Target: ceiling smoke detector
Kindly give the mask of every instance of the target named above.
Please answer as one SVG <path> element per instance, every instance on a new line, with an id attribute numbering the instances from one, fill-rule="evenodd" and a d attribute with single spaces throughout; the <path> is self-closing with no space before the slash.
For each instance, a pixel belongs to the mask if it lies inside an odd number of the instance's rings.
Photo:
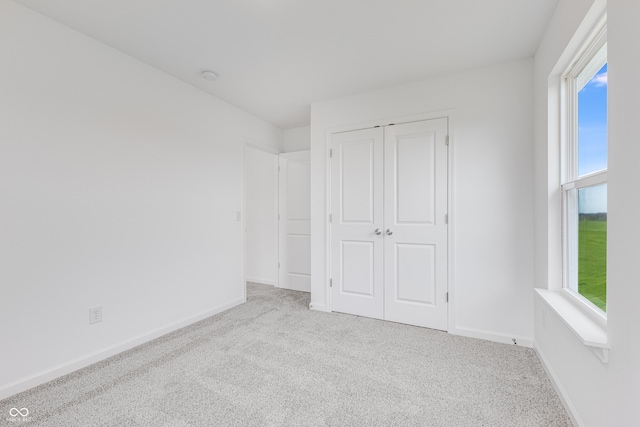
<path id="1" fill-rule="evenodd" d="M 201 74 L 204 79 L 209 81 L 213 81 L 217 79 L 218 77 L 218 76 L 215 72 L 208 70 L 203 70 Z"/>

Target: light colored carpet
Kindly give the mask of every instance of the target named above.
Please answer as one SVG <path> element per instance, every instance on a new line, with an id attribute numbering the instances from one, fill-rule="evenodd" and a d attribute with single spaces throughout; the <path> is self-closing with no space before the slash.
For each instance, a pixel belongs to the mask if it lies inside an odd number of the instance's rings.
<path id="1" fill-rule="evenodd" d="M 346 315 L 308 311 L 309 294 L 249 283 L 247 303 L 79 371 L 0 402 L 0 425 L 8 421 L 10 408 L 28 408 L 31 426 L 432 426 L 571 426 L 570 421 L 533 351 L 525 348 L 454 336 L 437 331 Z"/>

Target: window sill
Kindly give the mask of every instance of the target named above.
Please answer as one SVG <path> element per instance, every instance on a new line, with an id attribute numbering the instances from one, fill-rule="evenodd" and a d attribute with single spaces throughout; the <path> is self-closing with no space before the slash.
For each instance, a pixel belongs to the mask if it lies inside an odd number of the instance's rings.
<path id="1" fill-rule="evenodd" d="M 585 346 L 589 347 L 596 356 L 604 363 L 608 363 L 610 347 L 609 347 L 606 327 L 593 319 L 582 310 L 563 292 L 546 290 L 547 289 L 534 289 L 537 293 L 579 339 Z"/>

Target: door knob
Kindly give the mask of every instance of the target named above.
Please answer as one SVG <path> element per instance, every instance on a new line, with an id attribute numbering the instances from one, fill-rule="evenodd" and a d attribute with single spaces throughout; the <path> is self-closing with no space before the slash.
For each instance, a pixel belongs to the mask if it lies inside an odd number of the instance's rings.
<path id="1" fill-rule="evenodd" d="M 393 234 L 393 230 L 389 229 L 387 229 L 386 232 L 386 234 L 390 236 L 391 235 Z"/>
<path id="2" fill-rule="evenodd" d="M 381 229 L 378 228 L 374 230 L 374 234 L 377 235 L 381 235 L 382 233 Z"/>

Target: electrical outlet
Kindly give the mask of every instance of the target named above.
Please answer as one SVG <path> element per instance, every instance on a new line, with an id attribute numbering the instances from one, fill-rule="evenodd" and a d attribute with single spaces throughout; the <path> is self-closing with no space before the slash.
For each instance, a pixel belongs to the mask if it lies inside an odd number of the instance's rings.
<path id="1" fill-rule="evenodd" d="M 97 307 L 93 307 L 89 308 L 89 324 L 93 324 L 98 323 L 102 321 L 102 306 L 95 306 Z"/>

